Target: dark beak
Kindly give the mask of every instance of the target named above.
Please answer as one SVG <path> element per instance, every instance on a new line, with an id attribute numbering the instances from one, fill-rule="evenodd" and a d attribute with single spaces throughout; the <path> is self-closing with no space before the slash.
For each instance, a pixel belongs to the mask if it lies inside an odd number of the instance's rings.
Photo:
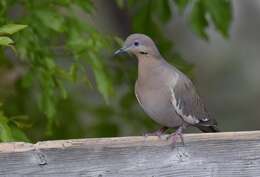
<path id="1" fill-rule="evenodd" d="M 114 52 L 114 56 L 125 53 L 126 51 L 122 48 L 118 49 L 118 50 Z"/>

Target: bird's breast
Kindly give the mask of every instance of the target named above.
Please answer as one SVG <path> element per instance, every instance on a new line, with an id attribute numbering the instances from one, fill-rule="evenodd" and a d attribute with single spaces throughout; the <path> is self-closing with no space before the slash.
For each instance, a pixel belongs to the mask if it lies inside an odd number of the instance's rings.
<path id="1" fill-rule="evenodd" d="M 136 84 L 135 89 L 136 96 L 141 106 L 148 115 L 154 120 L 160 124 L 166 126 L 171 127 L 175 127 L 179 126 L 182 122 L 181 118 L 177 115 L 175 110 L 171 103 L 171 94 L 169 84 L 169 82 L 174 82 L 171 80 L 172 81 L 167 81 L 162 79 L 158 79 L 155 83 L 153 80 L 147 80 L 143 81 L 141 80 L 137 80 Z"/>

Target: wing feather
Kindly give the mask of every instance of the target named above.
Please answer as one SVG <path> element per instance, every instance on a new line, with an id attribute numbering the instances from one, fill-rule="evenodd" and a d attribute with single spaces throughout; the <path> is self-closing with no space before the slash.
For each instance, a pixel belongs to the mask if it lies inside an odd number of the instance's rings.
<path id="1" fill-rule="evenodd" d="M 186 76 L 179 72 L 180 76 L 177 82 L 171 91 L 172 93 L 172 103 L 176 111 L 186 122 L 194 125 L 196 124 L 200 124 L 205 126 L 209 126 L 216 125 L 216 121 L 214 119 L 210 119 L 210 116 L 203 103 L 196 91 L 192 83 Z"/>

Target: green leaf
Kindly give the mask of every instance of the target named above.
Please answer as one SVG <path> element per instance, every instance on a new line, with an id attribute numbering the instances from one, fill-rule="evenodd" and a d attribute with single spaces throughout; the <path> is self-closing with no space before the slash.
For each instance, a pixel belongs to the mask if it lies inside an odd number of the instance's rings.
<path id="1" fill-rule="evenodd" d="M 43 25 L 55 31 L 59 32 L 63 32 L 64 30 L 63 26 L 64 22 L 64 18 L 56 13 L 52 11 L 48 10 L 44 10 L 40 9 L 42 10 L 37 10 L 35 14 L 36 14 L 36 17 L 40 20 Z"/>
<path id="2" fill-rule="evenodd" d="M 135 32 L 139 32 L 147 34 L 147 33 L 153 29 L 151 29 L 152 15 L 153 14 L 152 7 L 152 2 L 154 1 L 147 1 L 147 3 L 142 5 L 133 18 L 134 20 L 133 25 L 133 29 Z"/>
<path id="3" fill-rule="evenodd" d="M 191 0 L 174 0 L 175 3 L 181 12 L 183 11 L 190 1 Z"/>
<path id="4" fill-rule="evenodd" d="M 78 65 L 76 64 L 72 64 L 70 68 L 70 69 L 69 73 L 73 82 L 76 82 L 77 80 Z"/>
<path id="5" fill-rule="evenodd" d="M 49 119 L 53 119 L 54 116 L 56 112 L 55 105 L 54 96 L 52 92 L 53 92 L 52 88 L 50 88 L 46 86 L 45 87 L 43 91 L 43 94 L 41 100 L 42 98 L 42 109 L 43 111 Z"/>
<path id="6" fill-rule="evenodd" d="M 67 46 L 75 53 L 73 54 L 78 54 L 86 50 L 86 48 L 88 44 L 89 41 L 90 43 L 90 40 L 86 40 L 82 37 L 81 37 L 79 32 L 78 31 L 74 29 L 75 30 L 70 30 L 68 34 Z M 93 46 L 92 43 L 91 46 Z"/>
<path id="7" fill-rule="evenodd" d="M 27 27 L 27 25 L 15 24 L 6 24 L 8 25 L 1 26 L 0 29 L 0 35 L 4 34 L 4 35 L 8 34 L 9 35 L 13 34 Z"/>
<path id="8" fill-rule="evenodd" d="M 86 13 L 91 13 L 93 10 L 94 6 L 91 0 L 82 0 L 84 1 L 80 0 L 75 2 L 79 5 L 77 6 L 81 7 Z"/>
<path id="9" fill-rule="evenodd" d="M 7 1 L 0 1 L 0 17 L 5 15 L 5 14 L 7 7 Z M 0 19 L 1 21 L 1 17 Z"/>
<path id="10" fill-rule="evenodd" d="M 32 126 L 32 125 L 29 121 L 29 117 L 25 115 L 17 115 L 19 116 L 15 116 L 9 117 L 9 120 L 17 126 L 17 128 L 24 129 L 33 127 Z"/>
<path id="11" fill-rule="evenodd" d="M 63 84 L 60 80 L 57 80 L 58 86 L 60 90 L 62 98 L 65 99 L 68 97 L 68 93 Z"/>
<path id="12" fill-rule="evenodd" d="M 17 141 L 24 141 L 28 142 L 30 141 L 24 133 L 19 129 L 18 128 L 16 124 L 17 124 L 16 120 L 13 119 L 18 119 L 18 117 L 12 119 L 8 119 L 3 113 L 4 112 L 0 111 L 0 141 L 4 142 Z"/>
<path id="13" fill-rule="evenodd" d="M 8 46 L 14 43 L 14 42 L 11 38 L 4 36 L 0 36 L 0 45 L 7 46 Z"/>
<path id="14" fill-rule="evenodd" d="M 18 128 L 16 125 L 12 124 L 11 123 L 10 127 L 12 134 L 14 140 L 17 141 L 30 142 L 30 141 L 27 136 L 26 136 L 24 132 L 23 132 L 19 129 Z"/>
<path id="15" fill-rule="evenodd" d="M 206 31 L 207 26 L 208 28 L 208 23 L 206 17 L 206 13 L 203 2 L 201 1 L 196 1 L 192 9 L 192 11 L 190 15 L 190 19 L 189 19 L 192 30 L 199 36 L 207 40 L 208 38 Z"/>
<path id="16" fill-rule="evenodd" d="M 97 87 L 99 91 L 103 96 L 107 104 L 109 101 L 109 96 L 111 96 L 112 92 L 112 84 L 110 80 L 105 72 L 103 65 L 100 60 L 94 53 L 90 52 L 89 54 L 91 61 L 93 71 L 95 76 Z"/>
<path id="17" fill-rule="evenodd" d="M 117 45 L 122 46 L 124 42 L 122 39 L 116 36 L 114 37 L 114 41 L 115 41 Z"/>
<path id="18" fill-rule="evenodd" d="M 71 0 L 57 0 L 53 2 L 64 6 L 68 6 L 71 2 Z"/>
<path id="19" fill-rule="evenodd" d="M 53 62 L 53 58 L 47 57 L 45 59 L 46 68 L 47 66 L 48 70 L 52 71 L 53 73 L 54 71 L 54 70 L 56 67 L 56 65 L 54 61 Z"/>
<path id="20" fill-rule="evenodd" d="M 2 111 L 1 113 L 0 111 L 0 140 L 4 142 L 13 141 L 14 141 L 14 138 L 13 138 L 11 129 L 8 125 L 8 121 L 7 117 L 4 116 Z"/>
<path id="21" fill-rule="evenodd" d="M 39 105 L 42 112 L 45 114 L 49 121 L 49 124 L 52 124 L 54 116 L 56 113 L 56 109 L 55 104 L 56 106 L 56 101 L 57 97 L 55 97 L 54 92 L 55 84 L 52 73 L 49 71 L 43 70 L 41 67 L 40 71 L 39 78 L 41 90 L 40 100 L 39 101 L 40 105 Z"/>
<path id="22" fill-rule="evenodd" d="M 204 0 L 203 2 L 205 6 L 205 8 L 209 14 L 216 28 L 224 37 L 228 37 L 228 34 L 230 25 L 232 18 L 232 13 L 231 2 L 228 0 Z"/>
<path id="23" fill-rule="evenodd" d="M 23 78 L 21 78 L 21 86 L 24 88 L 31 88 L 34 78 L 34 73 L 31 71 L 33 70 L 29 71 L 28 72 L 24 74 Z"/>
<path id="24" fill-rule="evenodd" d="M 171 14 L 172 16 L 170 5 L 168 0 L 162 0 L 160 1 L 153 1 L 155 4 L 155 8 L 158 12 L 158 14 L 160 17 L 160 18 L 164 23 L 170 20 L 171 18 Z"/>

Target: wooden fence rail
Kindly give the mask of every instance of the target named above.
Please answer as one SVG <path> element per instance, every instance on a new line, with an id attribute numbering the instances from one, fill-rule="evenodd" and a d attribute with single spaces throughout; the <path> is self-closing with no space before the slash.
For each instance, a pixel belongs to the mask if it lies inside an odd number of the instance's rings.
<path id="1" fill-rule="evenodd" d="M 139 177 L 198 177 L 260 177 L 260 131 L 252 131 L 250 132 L 233 132 L 198 134 L 188 134 L 184 135 L 185 147 L 179 142 L 175 148 L 171 147 L 171 143 L 164 138 L 160 139 L 156 137 L 130 137 L 64 140 L 39 142 L 34 144 L 20 142 L 0 144 L 0 177 L 40 177 L 44 176 L 53 177 L 72 177 L 76 176 L 83 177 Z"/>

